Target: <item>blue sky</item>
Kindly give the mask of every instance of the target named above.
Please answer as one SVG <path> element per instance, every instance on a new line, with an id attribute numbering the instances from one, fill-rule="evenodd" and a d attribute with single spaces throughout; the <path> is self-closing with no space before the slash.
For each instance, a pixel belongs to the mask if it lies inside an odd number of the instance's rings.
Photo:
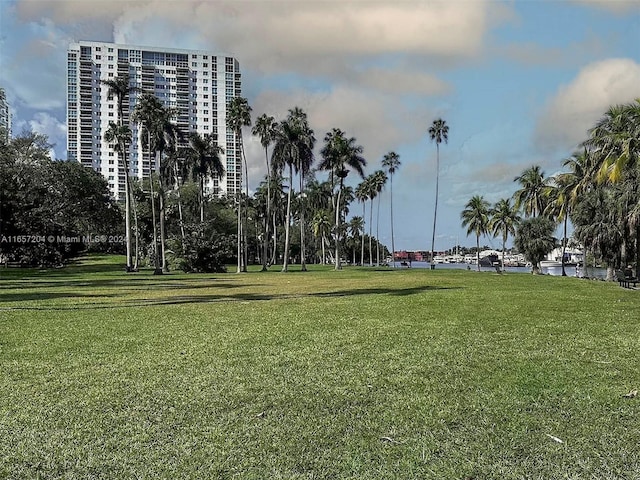
<path id="1" fill-rule="evenodd" d="M 426 134 L 432 121 L 441 116 L 450 126 L 449 143 L 441 147 L 441 174 L 436 249 L 445 249 L 455 244 L 474 245 L 460 224 L 460 213 L 471 196 L 482 195 L 491 202 L 511 196 L 516 188 L 513 178 L 530 165 L 540 164 L 548 176 L 562 170 L 562 160 L 570 155 L 610 104 L 629 102 L 640 96 L 640 0 L 420 1 L 313 0 L 281 1 L 274 0 L 252 1 L 0 0 L 0 86 L 4 87 L 14 112 L 14 134 L 26 128 L 50 135 L 57 158 L 65 158 L 65 58 L 69 41 L 94 40 L 183 48 L 205 49 L 238 57 L 243 73 L 243 91 L 257 116 L 266 112 L 281 120 L 294 105 L 306 110 L 319 142 L 332 127 L 340 128 L 363 145 L 369 173 L 379 168 L 382 156 L 391 150 L 399 153 L 402 164 L 394 179 L 395 244 L 397 249 L 429 249 L 435 191 L 435 148 Z M 251 188 L 264 177 L 264 158 L 258 139 L 246 139 Z M 390 246 L 389 189 L 381 197 L 380 239 Z M 500 239 L 485 239 L 485 243 L 499 248 Z M 354 205 L 352 212 L 361 214 L 361 206 Z"/>

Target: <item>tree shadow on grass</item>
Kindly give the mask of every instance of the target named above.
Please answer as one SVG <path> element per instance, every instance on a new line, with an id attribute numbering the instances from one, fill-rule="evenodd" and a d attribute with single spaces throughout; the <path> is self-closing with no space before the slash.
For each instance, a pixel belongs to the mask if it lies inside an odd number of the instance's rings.
<path id="1" fill-rule="evenodd" d="M 92 293 L 88 294 L 69 292 L 25 292 L 23 293 L 3 293 L 0 297 L 0 303 L 15 302 L 50 300 L 67 298 L 69 299 L 78 298 L 92 298 L 97 297 L 110 298 L 117 297 L 117 294 L 106 294 Z"/>
<path id="2" fill-rule="evenodd" d="M 328 292 L 304 293 L 275 293 L 271 294 L 249 293 L 198 295 L 187 295 L 169 296 L 150 299 L 128 299 L 118 302 L 101 303 L 97 302 L 71 306 L 56 305 L 26 306 L 20 306 L 0 308 L 0 310 L 76 310 L 109 309 L 139 307 L 168 305 L 197 304 L 224 302 L 237 302 L 270 301 L 294 299 L 301 299 L 309 297 L 326 298 L 355 296 L 360 295 L 378 295 L 409 296 L 431 291 L 458 289 L 462 287 L 421 286 L 417 287 L 395 289 L 391 288 L 369 288 L 340 290 Z"/>

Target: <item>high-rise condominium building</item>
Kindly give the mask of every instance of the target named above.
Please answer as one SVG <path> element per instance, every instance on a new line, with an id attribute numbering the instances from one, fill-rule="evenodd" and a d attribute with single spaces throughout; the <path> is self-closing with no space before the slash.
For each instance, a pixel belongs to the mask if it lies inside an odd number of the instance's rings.
<path id="1" fill-rule="evenodd" d="M 132 129 L 132 142 L 129 148 L 129 161 L 130 175 L 141 179 L 148 176 L 151 170 L 159 168 L 153 155 L 149 155 L 140 138 L 142 128 L 130 118 L 142 91 L 153 93 L 165 106 L 176 109 L 175 124 L 186 134 L 191 131 L 212 135 L 224 152 L 220 157 L 226 172 L 222 178 L 212 178 L 208 184 L 209 191 L 215 194 L 232 194 L 241 191 L 241 156 L 235 133 L 226 126 L 227 106 L 232 98 L 241 95 L 241 76 L 238 61 L 231 57 L 217 55 L 204 51 L 148 47 L 98 42 L 83 41 L 70 44 L 68 54 L 67 87 L 68 157 L 100 172 L 108 180 L 110 189 L 116 198 L 122 198 L 125 187 L 125 168 L 116 151 L 116 146 L 104 140 L 104 136 L 111 122 L 118 123 L 118 101 L 101 81 L 128 76 L 132 90 L 124 100 L 122 121 Z"/>
<path id="2" fill-rule="evenodd" d="M 4 88 L 0 88 L 0 134 L 6 142 L 11 135 L 11 115 L 8 102 L 7 101 Z"/>

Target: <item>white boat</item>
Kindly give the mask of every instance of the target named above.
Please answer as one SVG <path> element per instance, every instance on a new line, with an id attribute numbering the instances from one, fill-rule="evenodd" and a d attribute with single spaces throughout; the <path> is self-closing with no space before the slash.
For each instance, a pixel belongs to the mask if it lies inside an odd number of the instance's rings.
<path id="1" fill-rule="evenodd" d="M 540 267 L 543 268 L 552 268 L 561 267 L 562 265 L 563 264 L 559 261 L 551 260 L 541 260 L 540 263 Z"/>

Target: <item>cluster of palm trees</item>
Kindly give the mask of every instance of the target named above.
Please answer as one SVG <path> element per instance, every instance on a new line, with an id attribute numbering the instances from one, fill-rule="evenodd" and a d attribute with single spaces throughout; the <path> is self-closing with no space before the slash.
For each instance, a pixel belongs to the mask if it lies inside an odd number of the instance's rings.
<path id="1" fill-rule="evenodd" d="M 363 149 L 354 138 L 339 129 L 333 129 L 325 135 L 318 162 L 314 155 L 316 139 L 305 112 L 298 107 L 291 109 L 285 119 L 278 122 L 271 116 L 262 113 L 252 126 L 251 108 L 245 98 L 235 96 L 227 106 L 227 127 L 234 132 L 240 156 L 236 165 L 237 173 L 243 168 L 244 193 L 240 193 L 233 199 L 236 213 L 237 272 L 246 271 L 249 262 L 250 228 L 256 235 L 255 257 L 260 257 L 263 270 L 282 259 L 282 271 L 287 271 L 290 263 L 294 224 L 300 236 L 298 257 L 302 270 L 306 270 L 306 257 L 316 251 L 305 241 L 310 233 L 321 245 L 321 262 L 327 262 L 327 250 L 332 247 L 334 253 L 329 255 L 339 270 L 346 245 L 352 245 L 352 254 L 355 260 L 354 238 L 361 240 L 361 263 L 364 263 L 365 201 L 370 200 L 369 241 L 369 263 L 373 265 L 372 229 L 373 201 L 378 197 L 377 238 L 380 218 L 380 194 L 388 181 L 400 166 L 399 156 L 392 151 L 384 157 L 382 165 L 385 170 L 379 170 L 365 178 Z M 151 208 L 152 239 L 150 243 L 150 255 L 157 274 L 167 270 L 167 194 L 171 192 L 171 198 L 177 208 L 181 250 L 184 254 L 194 231 L 187 231 L 183 213 L 182 190 L 189 181 L 197 184 L 200 226 L 197 231 L 204 236 L 205 213 L 212 198 L 206 187 L 210 179 L 220 178 L 226 173 L 221 160 L 222 150 L 214 136 L 181 132 L 172 121 L 178 112 L 167 107 L 153 94 L 136 90 L 125 75 L 103 82 L 109 88 L 109 95 L 118 98 L 118 123 L 111 122 L 105 136 L 121 158 L 120 178 L 125 177 L 125 220 L 127 271 L 138 270 L 140 245 L 135 182 L 131 180 L 128 153 L 132 140 L 132 131 L 122 109 L 130 94 L 138 94 L 134 109 L 128 119 L 138 125 L 138 139 L 146 153 L 144 165 L 149 165 L 147 189 Z M 251 127 L 252 134 L 258 137 L 264 149 L 267 174 L 252 199 L 249 195 L 248 169 L 243 140 L 243 127 Z M 363 218 L 355 217 L 346 225 L 350 203 L 357 199 L 363 203 Z M 355 190 L 345 183 L 352 171 L 364 181 Z M 328 180 L 323 182 L 316 180 L 317 171 L 327 172 Z M 376 240 L 376 265 L 381 263 L 380 243 Z"/>
<path id="2" fill-rule="evenodd" d="M 596 259 L 607 267 L 607 279 L 613 279 L 615 269 L 634 264 L 636 268 L 640 262 L 640 99 L 627 104 L 611 106 L 603 116 L 589 132 L 588 138 L 580 145 L 580 150 L 562 162 L 566 170 L 551 177 L 546 177 L 540 166 L 534 165 L 514 179 L 520 187 L 513 196 L 514 204 L 505 198 L 491 208 L 482 196 L 473 196 L 462 213 L 463 225 L 468 227 L 468 233 L 475 233 L 477 238 L 490 232 L 496 235 L 502 232 L 504 245 L 509 234 L 516 235 L 525 224 L 545 221 L 563 225 L 562 257 L 563 275 L 565 275 L 564 262 L 567 243 L 567 227 L 569 219 L 574 227 L 573 238 Z M 553 242 L 546 238 L 548 252 L 554 247 Z M 536 238 L 543 235 L 534 229 Z M 521 211 L 526 220 L 519 219 Z"/>

